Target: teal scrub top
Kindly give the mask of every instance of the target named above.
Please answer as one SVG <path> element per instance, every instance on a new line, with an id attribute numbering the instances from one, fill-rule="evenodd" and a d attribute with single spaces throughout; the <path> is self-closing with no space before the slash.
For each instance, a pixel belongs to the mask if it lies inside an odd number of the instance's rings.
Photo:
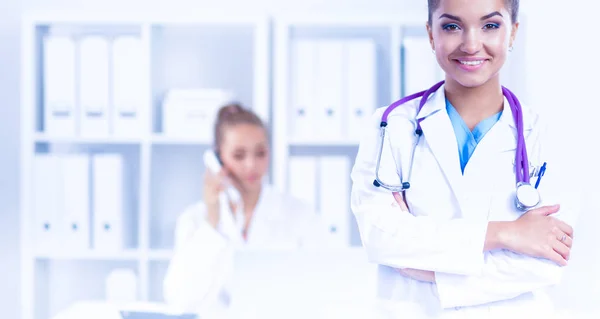
<path id="1" fill-rule="evenodd" d="M 500 112 L 482 120 L 471 132 L 468 127 L 452 104 L 446 98 L 446 109 L 452 124 L 456 136 L 461 167 L 461 171 L 464 175 L 464 169 L 467 164 L 477 145 L 481 141 L 485 135 L 495 124 L 499 119 L 502 113 Z"/>

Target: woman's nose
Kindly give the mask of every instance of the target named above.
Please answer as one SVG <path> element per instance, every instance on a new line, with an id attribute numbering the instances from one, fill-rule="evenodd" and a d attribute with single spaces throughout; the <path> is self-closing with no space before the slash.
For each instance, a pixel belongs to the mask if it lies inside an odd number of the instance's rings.
<path id="1" fill-rule="evenodd" d="M 250 156 L 244 161 L 244 165 L 246 169 L 252 169 L 256 164 L 256 159 L 254 157 Z"/>
<path id="2" fill-rule="evenodd" d="M 465 53 L 472 55 L 478 53 L 481 49 L 482 45 L 482 41 L 479 34 L 476 30 L 470 30 L 464 34 L 463 41 L 461 48 L 461 50 Z"/>

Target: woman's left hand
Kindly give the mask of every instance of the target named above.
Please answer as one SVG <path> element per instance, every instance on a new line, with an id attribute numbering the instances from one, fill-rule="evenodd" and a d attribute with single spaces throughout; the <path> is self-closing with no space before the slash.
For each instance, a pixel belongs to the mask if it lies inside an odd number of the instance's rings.
<path id="1" fill-rule="evenodd" d="M 404 196 L 401 194 L 397 192 L 392 192 L 392 194 L 395 200 L 396 204 L 392 206 L 397 207 L 399 206 L 402 211 L 408 213 L 409 211 L 408 207 L 404 199 Z"/>
<path id="2" fill-rule="evenodd" d="M 435 283 L 435 273 L 431 271 L 422 270 L 407 268 L 403 268 L 405 269 L 397 269 L 399 273 L 401 273 L 403 276 L 411 278 L 420 281 L 426 282 Z"/>
<path id="3" fill-rule="evenodd" d="M 403 269 L 397 269 L 403 276 L 411 278 L 420 281 L 426 282 L 430 282 L 435 283 L 435 273 L 431 271 L 421 270 L 417 269 L 405 268 Z M 408 207 L 404 199 L 403 195 L 397 192 L 392 192 L 393 196 L 397 204 L 403 212 L 409 213 Z"/>

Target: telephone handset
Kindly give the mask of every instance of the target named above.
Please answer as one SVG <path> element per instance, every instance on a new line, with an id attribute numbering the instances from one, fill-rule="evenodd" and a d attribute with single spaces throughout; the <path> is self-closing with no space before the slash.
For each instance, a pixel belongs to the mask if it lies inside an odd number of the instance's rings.
<path id="1" fill-rule="evenodd" d="M 222 163 L 215 152 L 209 149 L 204 152 L 204 164 L 212 173 L 217 174 L 221 171 L 222 167 Z M 230 201 L 234 203 L 241 203 L 241 196 L 238 190 L 233 187 L 233 185 L 227 185 L 226 189 L 225 191 Z"/>

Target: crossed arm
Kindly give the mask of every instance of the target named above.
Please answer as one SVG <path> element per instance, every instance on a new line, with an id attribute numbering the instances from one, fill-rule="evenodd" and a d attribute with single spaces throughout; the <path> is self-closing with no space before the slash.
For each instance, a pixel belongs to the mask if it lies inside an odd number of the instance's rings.
<path id="1" fill-rule="evenodd" d="M 462 218 L 443 220 L 436 218 L 434 213 L 428 216 L 414 216 L 404 207 L 405 213 L 399 207 L 404 201 L 395 201 L 387 190 L 373 186 L 373 173 L 376 169 L 376 161 L 379 150 L 376 141 L 379 135 L 378 125 L 381 114 L 377 113 L 373 117 L 373 126 L 365 130 L 351 175 L 353 182 L 351 204 L 359 229 L 363 245 L 371 262 L 398 269 L 405 275 L 420 280 L 435 282 L 442 307 L 472 306 L 509 299 L 560 282 L 565 262 L 560 255 L 568 256 L 568 250 L 545 243 L 540 245 L 543 239 L 556 244 L 562 236 L 558 231 L 571 235 L 572 231 L 556 217 L 567 213 L 570 222 L 574 222 L 579 207 L 562 206 L 568 209 L 554 214 L 552 219 L 527 213 L 516 222 L 492 222 Z M 389 161 L 380 165 L 380 175 L 398 179 L 387 182 L 398 184 L 400 175 L 397 166 L 402 158 L 402 143 L 387 150 L 387 158 L 394 158 L 394 162 Z M 548 182 L 553 174 L 546 174 L 545 185 L 556 185 L 556 191 L 564 192 L 563 183 Z M 536 229 L 544 229 L 547 233 L 531 231 Z M 547 158 L 546 154 L 540 154 L 538 158 Z M 569 237 L 567 245 L 572 245 Z M 559 224 L 564 228 L 560 231 Z"/>
<path id="2" fill-rule="evenodd" d="M 562 271 L 561 266 L 565 266 L 572 243 L 573 229 L 565 223 L 558 221 L 557 225 L 565 231 L 558 241 L 551 238 L 559 249 L 552 249 L 552 255 L 549 251 L 532 252 L 531 257 L 508 250 L 509 246 L 506 242 L 506 237 L 502 235 L 503 227 L 511 226 L 509 222 L 489 224 L 484 246 L 484 254 L 485 262 L 480 275 L 463 275 L 410 268 L 397 268 L 400 274 L 419 281 L 436 283 L 441 302 L 443 307 L 468 306 L 512 298 L 529 291 L 559 283 Z M 394 192 L 394 198 L 402 213 L 409 213 L 408 207 L 400 194 Z M 540 217 L 558 212 L 558 207 L 545 207 L 538 209 L 541 213 Z M 551 258 L 557 255 L 556 262 L 542 259 L 535 259 L 536 255 L 540 258 L 546 257 Z M 522 245 L 530 244 L 526 242 Z"/>
<path id="3" fill-rule="evenodd" d="M 489 222 L 485 220 L 473 220 L 462 218 L 443 220 L 430 216 L 416 216 L 410 213 L 406 207 L 400 208 L 403 202 L 395 200 L 388 191 L 373 187 L 370 177 L 373 170 L 372 163 L 363 164 L 360 151 L 352 176 L 354 181 L 351 204 L 361 235 L 363 245 L 371 262 L 402 270 L 403 274 L 416 279 L 435 282 L 441 306 L 445 308 L 480 305 L 514 298 L 520 295 L 559 283 L 564 269 L 558 263 L 539 256 L 556 256 L 557 252 L 549 244 L 539 244 L 544 240 L 558 242 L 562 236 L 553 233 L 560 220 L 554 217 L 568 213 L 570 218 L 578 210 L 567 207 L 567 211 L 554 214 L 552 218 L 526 213 L 518 221 L 506 222 Z M 536 229 L 544 229 L 547 233 L 532 231 Z M 565 228 L 566 233 L 572 234 L 572 230 Z"/>

